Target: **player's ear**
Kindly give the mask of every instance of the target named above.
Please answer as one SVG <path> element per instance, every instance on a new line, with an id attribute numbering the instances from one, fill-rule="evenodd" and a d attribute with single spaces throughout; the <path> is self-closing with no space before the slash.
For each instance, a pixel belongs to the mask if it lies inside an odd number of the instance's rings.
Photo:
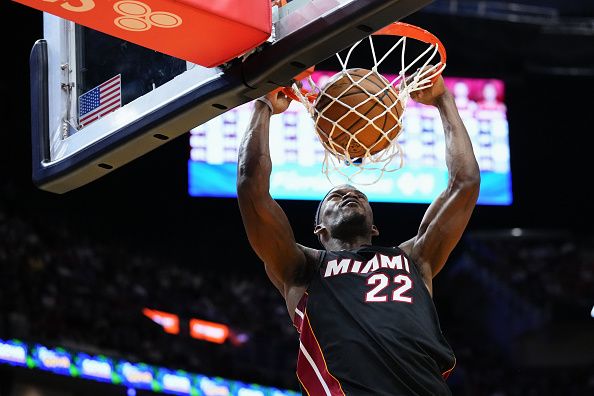
<path id="1" fill-rule="evenodd" d="M 371 235 L 373 236 L 377 236 L 379 235 L 379 231 L 377 227 L 374 225 L 371 226 L 371 232 L 372 230 Z"/>
<path id="2" fill-rule="evenodd" d="M 326 229 L 323 225 L 319 224 L 314 227 L 314 234 L 319 237 L 321 232 Z"/>

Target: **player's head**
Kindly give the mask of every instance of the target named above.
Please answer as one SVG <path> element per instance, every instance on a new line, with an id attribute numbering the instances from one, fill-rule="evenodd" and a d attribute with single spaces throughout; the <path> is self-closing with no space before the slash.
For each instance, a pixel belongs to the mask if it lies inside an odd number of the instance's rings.
<path id="1" fill-rule="evenodd" d="M 368 238 L 370 243 L 372 237 L 380 234 L 373 223 L 373 213 L 366 195 L 351 185 L 341 185 L 331 189 L 320 202 L 316 211 L 314 232 L 324 246 L 326 241 L 333 239 L 348 241 L 361 237 Z"/>

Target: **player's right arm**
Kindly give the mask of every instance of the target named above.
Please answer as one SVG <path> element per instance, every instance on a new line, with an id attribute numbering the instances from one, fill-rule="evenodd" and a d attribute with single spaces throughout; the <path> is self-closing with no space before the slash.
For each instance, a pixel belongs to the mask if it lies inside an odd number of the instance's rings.
<path id="1" fill-rule="evenodd" d="M 283 210 L 271 196 L 269 191 L 272 166 L 269 147 L 269 133 L 270 117 L 287 109 L 291 100 L 279 92 L 265 96 L 272 103 L 273 111 L 264 103 L 256 101 L 249 125 L 240 145 L 238 161 L 237 189 L 239 206 L 243 222 L 250 244 L 260 259 L 264 262 L 266 271 L 270 279 L 283 295 L 287 301 L 289 312 L 293 312 L 291 307 L 297 304 L 300 295 L 294 288 L 304 286 L 320 252 L 303 246 L 296 243 L 295 238 L 287 217 Z"/>

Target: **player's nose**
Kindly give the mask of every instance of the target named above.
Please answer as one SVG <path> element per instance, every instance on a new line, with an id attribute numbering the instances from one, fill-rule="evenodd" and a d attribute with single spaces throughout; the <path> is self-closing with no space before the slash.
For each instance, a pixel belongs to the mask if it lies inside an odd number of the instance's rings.
<path id="1" fill-rule="evenodd" d="M 342 197 L 342 201 L 344 201 L 350 198 L 352 198 L 356 200 L 358 200 L 358 197 L 355 191 L 347 191 Z"/>

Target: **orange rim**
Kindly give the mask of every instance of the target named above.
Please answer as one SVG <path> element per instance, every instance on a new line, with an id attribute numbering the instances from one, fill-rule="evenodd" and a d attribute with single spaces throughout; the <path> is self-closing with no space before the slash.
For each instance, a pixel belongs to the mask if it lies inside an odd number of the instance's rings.
<path id="1" fill-rule="evenodd" d="M 273 93 L 281 91 L 287 96 L 296 101 L 300 101 L 300 98 L 296 95 L 291 86 L 285 87 L 280 87 L 274 90 Z M 315 66 L 312 66 L 299 74 L 293 78 L 293 81 L 300 81 L 305 79 L 309 77 L 315 70 Z M 317 94 L 309 92 L 309 91 L 301 87 L 301 94 L 303 95 L 311 102 L 315 101 Z"/>
<path id="2" fill-rule="evenodd" d="M 294 100 L 299 101 L 300 101 L 300 99 L 295 93 L 291 87 L 286 87 L 279 89 L 287 96 Z M 301 88 L 301 94 L 311 103 L 313 103 L 316 99 L 318 94 L 310 92 L 303 88 Z"/>
<path id="3" fill-rule="evenodd" d="M 299 81 L 305 79 L 311 75 L 315 70 L 315 66 L 313 66 L 305 70 L 296 76 L 295 76 L 293 80 L 295 81 Z"/>
<path id="4" fill-rule="evenodd" d="M 436 45 L 441 58 L 440 63 L 445 65 L 447 57 L 445 48 L 441 41 L 434 35 L 428 31 L 417 26 L 401 22 L 395 22 L 372 34 L 375 35 L 388 35 L 409 37 L 431 45 Z"/>
<path id="5" fill-rule="evenodd" d="M 420 27 L 402 22 L 395 22 L 372 34 L 375 35 L 381 35 L 402 36 L 412 38 L 430 45 L 436 45 L 438 52 L 440 55 L 440 65 L 445 65 L 447 58 L 447 54 L 444 46 L 440 40 L 434 35 L 428 31 Z M 298 96 L 294 93 L 293 89 L 290 87 L 279 87 L 272 92 L 282 91 L 287 96 L 294 100 L 300 101 Z M 294 77 L 293 81 L 300 81 L 310 76 L 315 71 L 315 66 L 313 66 Z M 302 88 L 301 93 L 312 103 L 314 102 L 318 94 L 314 94 Z M 283 5 L 286 4 L 285 0 L 278 1 Z M 434 80 L 438 78 L 435 76 Z"/>

